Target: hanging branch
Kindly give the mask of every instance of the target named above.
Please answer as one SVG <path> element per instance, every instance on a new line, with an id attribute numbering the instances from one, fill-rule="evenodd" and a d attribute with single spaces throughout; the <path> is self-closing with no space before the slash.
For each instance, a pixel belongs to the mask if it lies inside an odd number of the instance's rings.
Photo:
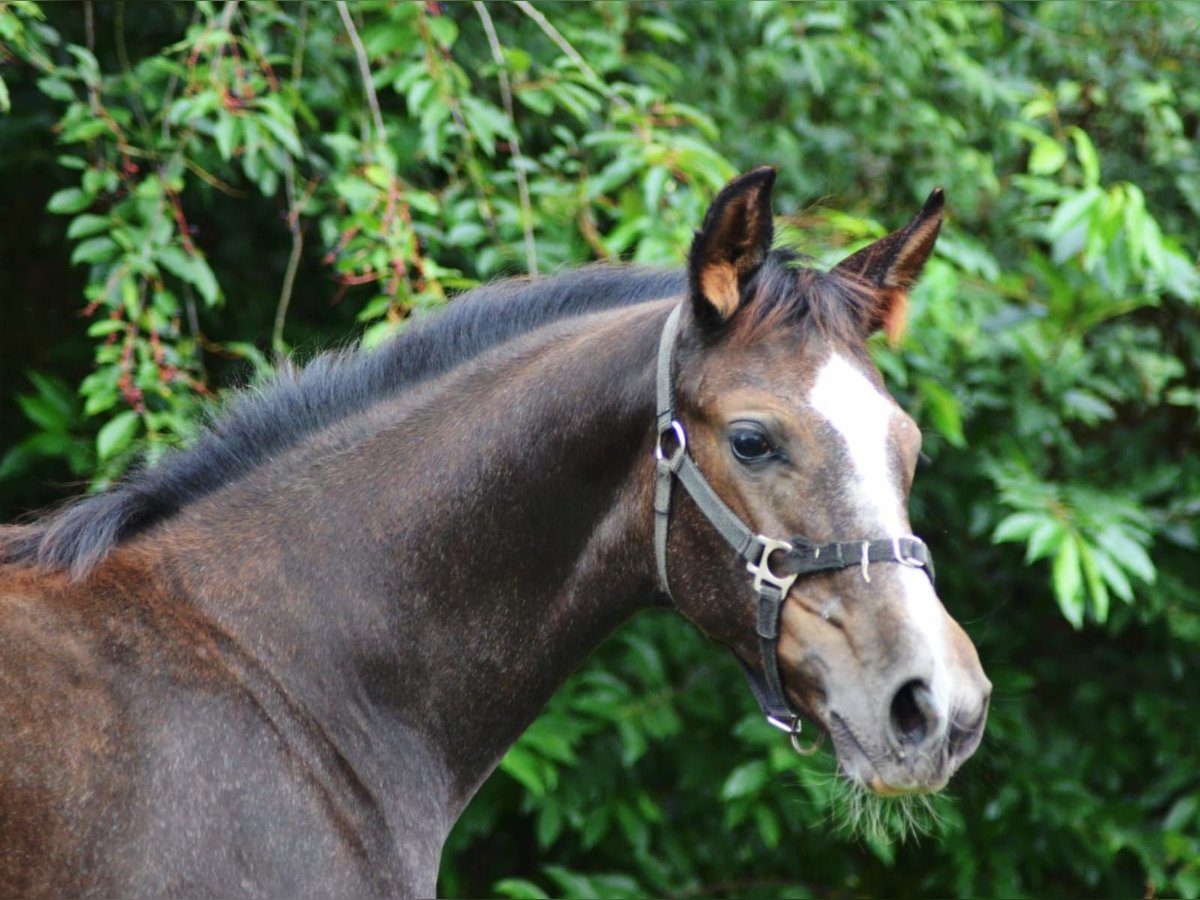
<path id="1" fill-rule="evenodd" d="M 513 128 L 511 143 L 514 167 L 516 172 L 527 262 L 527 269 L 530 275 L 538 275 L 536 248 L 533 234 L 531 205 L 522 152 L 516 126 L 513 96 L 500 43 L 491 17 L 483 0 L 474 0 L 474 6 L 482 22 L 497 69 L 504 108 Z"/>
<path id="2" fill-rule="evenodd" d="M 273 330 L 272 345 L 275 352 L 282 355 L 284 351 L 283 332 L 298 269 L 303 254 L 303 228 L 300 222 L 300 214 L 305 201 L 297 203 L 295 185 L 295 163 L 290 154 L 285 154 L 286 166 L 285 193 L 288 207 L 287 224 L 292 240 L 291 250 L 280 293 Z M 307 18 L 307 4 L 302 3 L 299 34 L 293 56 L 291 70 L 293 88 L 298 90 L 304 53 Z"/>
<path id="3" fill-rule="evenodd" d="M 286 166 L 285 190 L 288 208 L 287 221 L 292 240 L 292 245 L 277 307 L 272 339 L 272 346 L 277 354 L 284 354 L 283 331 L 295 280 L 303 250 L 303 229 L 299 220 L 300 208 L 296 202 L 295 179 L 295 165 L 288 154 Z"/>
<path id="4" fill-rule="evenodd" d="M 367 55 L 347 6 L 346 0 L 337 0 L 337 7 L 355 51 L 365 92 L 372 114 L 376 133 L 375 138 L 381 142 L 385 140 L 385 130 L 378 99 L 373 84 Z"/>

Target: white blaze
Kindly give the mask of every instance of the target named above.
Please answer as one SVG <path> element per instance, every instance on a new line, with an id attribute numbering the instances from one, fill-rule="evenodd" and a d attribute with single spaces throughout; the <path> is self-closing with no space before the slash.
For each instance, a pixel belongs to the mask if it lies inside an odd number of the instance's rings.
<path id="1" fill-rule="evenodd" d="M 903 536 L 909 533 L 899 486 L 889 464 L 888 439 L 891 421 L 896 412 L 894 405 L 858 368 L 841 355 L 834 353 L 821 365 L 810 395 L 810 404 L 844 438 L 853 473 L 848 488 L 863 521 L 872 531 L 862 539 Z M 901 567 L 900 574 L 906 606 L 915 628 L 924 638 L 933 656 L 935 671 L 930 674 L 935 701 L 946 708 L 946 640 L 943 609 L 924 572 L 915 568 Z M 837 535 L 840 540 L 853 539 L 859 535 Z"/>
<path id="2" fill-rule="evenodd" d="M 865 521 L 885 533 L 872 533 L 870 537 L 893 537 L 907 534 L 900 495 L 888 463 L 887 442 L 894 406 L 868 379 L 861 371 L 836 352 L 820 367 L 810 395 L 810 403 L 845 439 L 855 476 L 849 488 Z"/>

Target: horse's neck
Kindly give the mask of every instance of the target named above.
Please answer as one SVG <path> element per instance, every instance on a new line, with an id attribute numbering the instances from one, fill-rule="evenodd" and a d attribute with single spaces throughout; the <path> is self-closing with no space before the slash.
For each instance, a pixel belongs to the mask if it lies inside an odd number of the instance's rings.
<path id="1" fill-rule="evenodd" d="M 343 756 L 391 754 L 390 765 L 403 767 L 415 751 L 431 755 L 423 765 L 444 770 L 421 776 L 428 794 L 430 778 L 446 780 L 444 803 L 456 813 L 565 678 L 614 628 L 652 598 L 654 584 L 650 529 L 650 462 L 655 342 L 664 304 L 569 322 L 492 354 L 411 395 L 387 403 L 265 470 L 188 512 L 174 541 L 176 578 L 315 717 Z"/>

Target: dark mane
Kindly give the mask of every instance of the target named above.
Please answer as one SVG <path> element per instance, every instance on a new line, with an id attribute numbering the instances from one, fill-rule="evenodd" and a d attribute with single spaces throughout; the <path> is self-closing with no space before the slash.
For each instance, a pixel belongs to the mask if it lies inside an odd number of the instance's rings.
<path id="1" fill-rule="evenodd" d="M 0 563 L 36 564 L 82 576 L 121 542 L 171 517 L 187 504 L 249 474 L 260 464 L 322 429 L 480 355 L 488 349 L 563 318 L 680 295 L 687 289 L 684 272 L 631 267 L 594 266 L 541 280 L 513 279 L 474 289 L 451 302 L 444 311 L 411 324 L 404 333 L 372 352 L 323 353 L 302 368 L 285 365 L 265 388 L 240 393 L 216 415 L 194 447 L 168 455 L 156 467 L 137 470 L 104 493 L 76 500 L 31 525 L 10 529 L 0 540 Z M 803 268 L 797 255 L 776 249 L 745 288 L 750 296 L 738 313 L 733 335 L 749 340 L 768 329 L 787 323 L 814 328 L 849 342 L 863 334 L 877 293 L 855 276 Z"/>
<path id="2" fill-rule="evenodd" d="M 372 352 L 352 351 L 319 355 L 302 368 L 284 366 L 265 388 L 240 393 L 216 415 L 194 447 L 168 455 L 157 466 L 136 471 L 104 493 L 76 500 L 51 515 L 0 538 L 0 562 L 35 564 L 83 575 L 119 543 L 172 516 L 186 504 L 245 476 L 266 460 L 324 428 L 420 382 L 433 378 L 497 345 L 562 318 L 673 296 L 685 291 L 683 272 L 632 267 L 593 266 L 560 275 L 534 280 L 519 278 L 480 287 L 453 300 L 442 312 L 414 323 L 401 335 Z"/>

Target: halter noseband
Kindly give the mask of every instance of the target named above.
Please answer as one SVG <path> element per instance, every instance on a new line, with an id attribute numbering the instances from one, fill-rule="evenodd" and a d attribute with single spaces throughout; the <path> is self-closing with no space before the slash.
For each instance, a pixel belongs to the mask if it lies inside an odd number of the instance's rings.
<path id="1" fill-rule="evenodd" d="M 753 693 L 769 723 L 787 733 L 797 753 L 814 753 L 819 743 L 804 747 L 799 742 L 801 720 L 787 700 L 779 670 L 777 650 L 780 614 L 790 588 L 799 576 L 860 566 L 864 580 L 870 582 L 869 563 L 892 562 L 923 569 L 932 582 L 935 574 L 931 554 L 921 538 L 911 536 L 816 545 L 801 535 L 785 541 L 754 533 L 722 500 L 702 474 L 687 451 L 687 436 L 683 425 L 675 416 L 672 380 L 672 360 L 682 306 L 673 309 L 663 329 L 658 352 L 656 380 L 657 422 L 654 544 L 660 588 L 670 597 L 666 554 L 672 484 L 676 477 L 706 518 L 746 564 L 757 598 L 757 633 L 763 674 L 756 673 L 738 656 Z"/>

